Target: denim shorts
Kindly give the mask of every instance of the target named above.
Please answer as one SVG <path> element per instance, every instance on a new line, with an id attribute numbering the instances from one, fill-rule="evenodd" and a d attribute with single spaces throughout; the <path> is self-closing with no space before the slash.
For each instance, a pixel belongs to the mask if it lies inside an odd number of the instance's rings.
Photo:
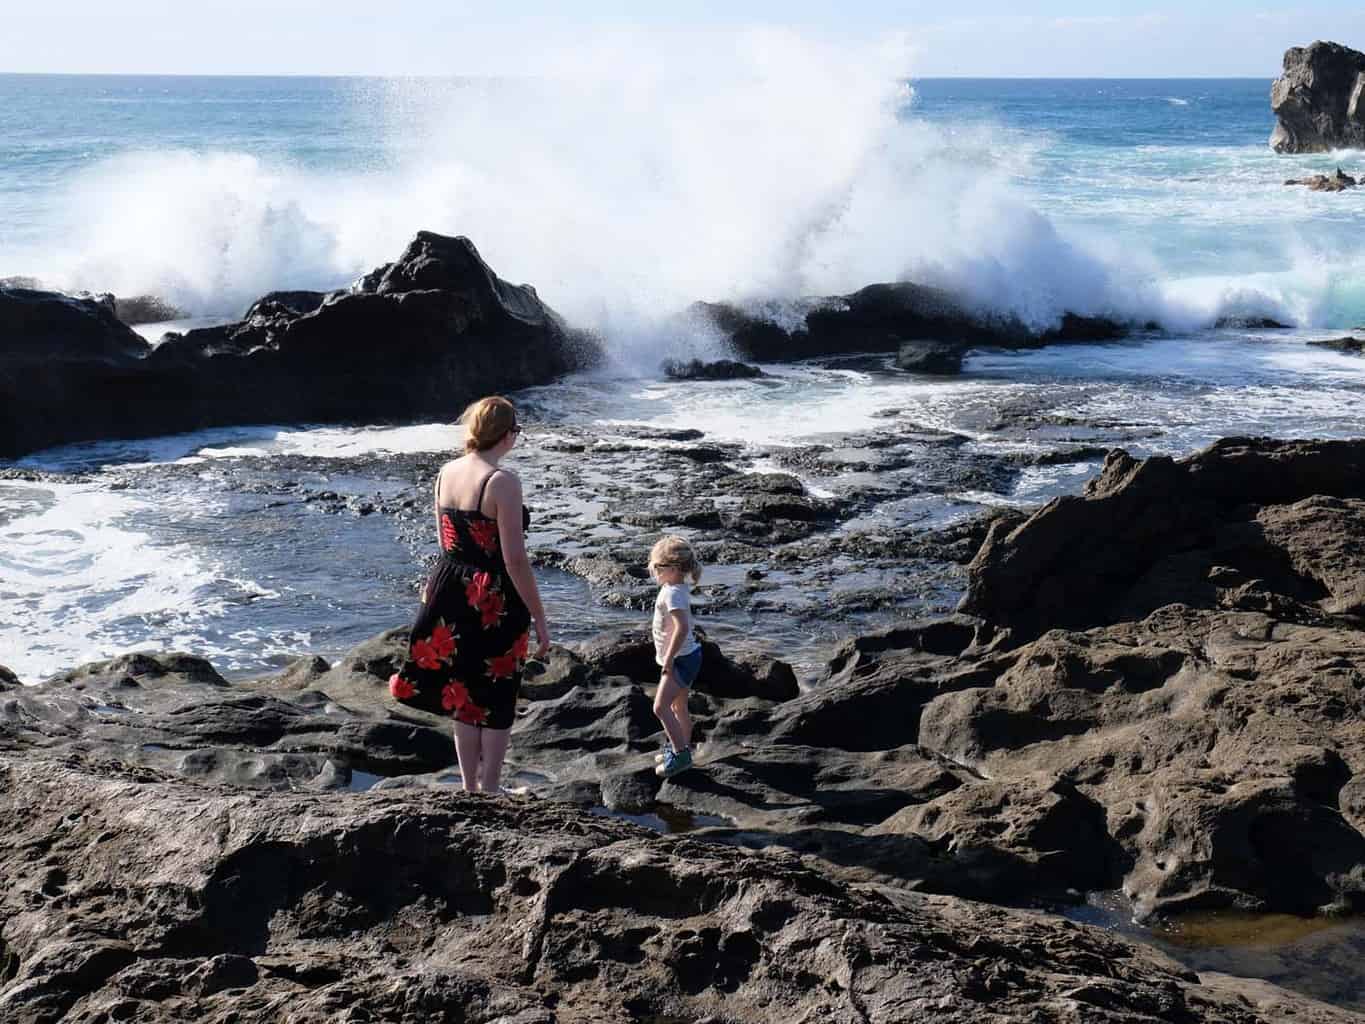
<path id="1" fill-rule="evenodd" d="M 702 663 L 702 650 L 700 646 L 692 652 L 682 657 L 675 657 L 673 664 L 675 674 L 682 688 L 690 688 L 699 674 Z"/>

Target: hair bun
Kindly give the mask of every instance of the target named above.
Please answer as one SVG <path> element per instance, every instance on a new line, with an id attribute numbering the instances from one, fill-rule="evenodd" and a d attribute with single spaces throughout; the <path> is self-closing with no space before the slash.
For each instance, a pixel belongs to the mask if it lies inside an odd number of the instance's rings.
<path id="1" fill-rule="evenodd" d="M 505 437 L 517 424 L 516 409 L 509 400 L 501 396 L 489 396 L 477 400 L 466 408 L 459 421 L 466 427 L 465 452 L 485 451 L 493 447 Z"/>

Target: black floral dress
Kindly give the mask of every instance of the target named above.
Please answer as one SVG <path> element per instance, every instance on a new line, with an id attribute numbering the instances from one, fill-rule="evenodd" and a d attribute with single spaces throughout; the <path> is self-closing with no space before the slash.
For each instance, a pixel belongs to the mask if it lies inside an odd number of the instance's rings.
<path id="1" fill-rule="evenodd" d="M 391 696 L 406 705 L 437 713 L 447 713 L 458 721 L 493 729 L 511 728 L 529 645 L 530 614 L 507 573 L 500 546 L 497 521 L 482 512 L 439 508 L 441 559 L 431 571 L 424 590 L 423 602 L 410 633 L 408 658 L 390 680 Z M 481 507 L 490 472 L 481 485 L 477 507 Z M 523 508 L 523 532 L 529 527 L 529 513 Z"/>

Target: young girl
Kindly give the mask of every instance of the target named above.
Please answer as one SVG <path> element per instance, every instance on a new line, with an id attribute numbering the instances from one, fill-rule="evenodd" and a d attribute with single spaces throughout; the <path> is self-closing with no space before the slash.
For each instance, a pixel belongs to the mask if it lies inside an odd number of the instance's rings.
<path id="1" fill-rule="evenodd" d="M 701 568 L 690 546 L 680 537 L 668 536 L 655 543 L 648 563 L 652 576 L 661 585 L 654 609 L 652 632 L 661 676 L 653 707 L 668 737 L 668 749 L 658 759 L 657 774 L 668 778 L 688 768 L 693 764 L 691 746 L 692 725 L 687 709 L 688 693 L 701 668 L 702 649 L 694 634 L 690 606 L 690 586 L 700 582 Z"/>

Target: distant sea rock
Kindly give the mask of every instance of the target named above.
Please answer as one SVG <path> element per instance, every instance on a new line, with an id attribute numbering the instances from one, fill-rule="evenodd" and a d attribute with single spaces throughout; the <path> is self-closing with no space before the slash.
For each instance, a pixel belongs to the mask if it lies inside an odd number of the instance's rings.
<path id="1" fill-rule="evenodd" d="M 166 336 L 154 349 L 116 318 L 112 302 L 20 289 L 0 289 L 0 457 L 13 457 L 61 443 L 154 435 L 226 425 L 260 423 L 411 421 L 417 418 L 454 419 L 464 404 L 482 394 L 545 383 L 598 357 L 593 339 L 568 328 L 528 285 L 514 286 L 496 277 L 469 240 L 420 232 L 396 262 L 383 266 L 348 289 L 332 293 L 276 292 L 255 303 L 242 322 Z"/>
<path id="2" fill-rule="evenodd" d="M 960 353 L 977 346 L 1029 348 L 1060 342 L 1090 342 L 1117 339 L 1128 333 L 1130 327 L 1107 318 L 1065 313 L 1055 328 L 1039 332 L 1015 317 L 977 313 L 969 309 L 947 291 L 910 282 L 874 283 L 850 294 L 809 300 L 800 316 L 774 316 L 727 303 L 695 303 L 688 311 L 691 318 L 708 324 L 725 336 L 741 356 L 763 362 L 868 352 L 898 352 L 909 342 L 933 341 L 940 345 L 940 362 L 952 349 Z"/>
<path id="3" fill-rule="evenodd" d="M 1346 336 L 1335 339 L 1312 341 L 1307 342 L 1309 346 L 1332 350 L 1340 353 L 1360 355 L 1365 353 L 1365 340 L 1359 339 L 1352 336 Z"/>
<path id="4" fill-rule="evenodd" d="M 1365 54 L 1337 43 L 1318 41 L 1307 47 L 1294 47 L 1285 52 L 1282 74 L 1271 87 L 1271 107 L 1279 121 L 1270 138 L 1270 146 L 1278 153 L 1321 152 L 1339 148 L 1365 148 Z"/>
<path id="5" fill-rule="evenodd" d="M 1298 185 L 1305 186 L 1313 191 L 1324 192 L 1342 192 L 1356 187 L 1358 183 L 1356 177 L 1345 174 L 1339 166 L 1333 175 L 1318 174 L 1302 179 L 1289 179 L 1285 181 L 1285 186 Z"/>
<path id="6" fill-rule="evenodd" d="M 669 360 L 663 364 L 665 376 L 674 380 L 723 380 L 753 378 L 765 376 L 761 368 L 740 362 L 725 359 L 708 362 L 694 359 L 688 362 Z"/>

